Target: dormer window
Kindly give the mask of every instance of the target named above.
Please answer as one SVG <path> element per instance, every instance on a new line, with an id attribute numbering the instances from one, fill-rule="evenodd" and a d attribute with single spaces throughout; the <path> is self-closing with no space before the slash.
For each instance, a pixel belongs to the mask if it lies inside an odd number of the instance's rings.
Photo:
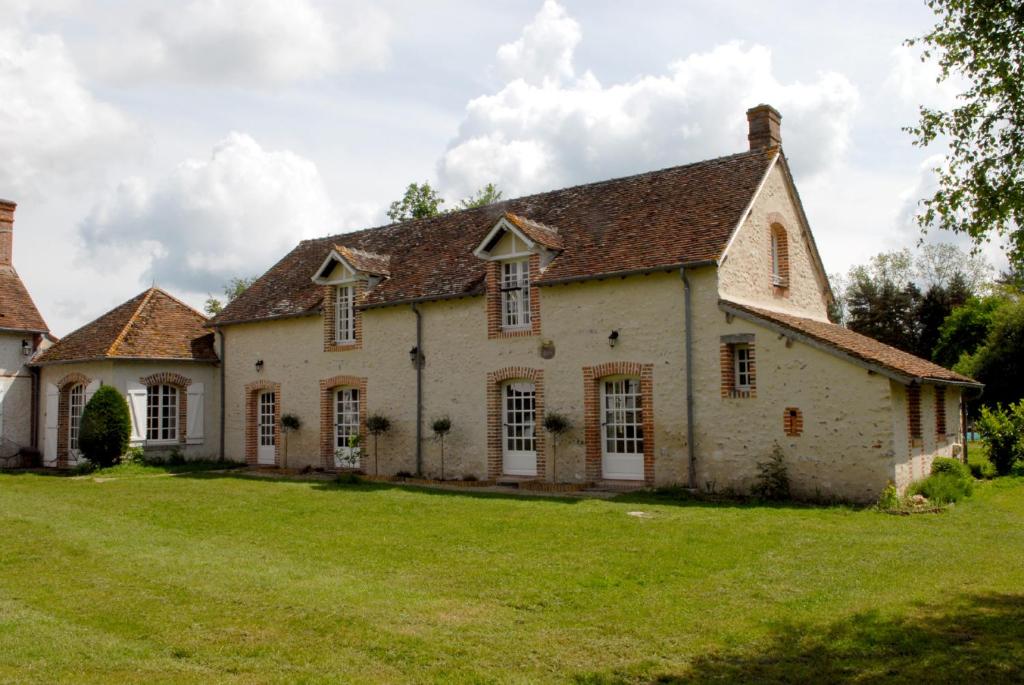
<path id="1" fill-rule="evenodd" d="M 355 308 L 355 289 L 353 284 L 335 286 L 335 344 L 350 344 L 356 341 L 355 328 L 356 315 Z"/>
<path id="2" fill-rule="evenodd" d="M 502 262 L 501 296 L 502 312 L 502 328 L 508 330 L 529 328 L 531 324 L 530 297 L 530 271 L 528 259 Z"/>

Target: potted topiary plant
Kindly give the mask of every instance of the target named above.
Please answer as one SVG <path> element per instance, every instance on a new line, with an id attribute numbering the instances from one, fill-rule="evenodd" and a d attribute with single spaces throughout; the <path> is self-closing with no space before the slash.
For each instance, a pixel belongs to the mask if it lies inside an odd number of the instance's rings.
<path id="1" fill-rule="evenodd" d="M 294 414 L 288 413 L 281 416 L 281 422 L 282 432 L 284 436 L 284 462 L 283 467 L 287 469 L 288 463 L 288 433 L 299 430 L 302 424 L 300 418 Z"/>
<path id="2" fill-rule="evenodd" d="M 557 482 L 557 445 L 559 438 L 571 428 L 571 422 L 567 417 L 557 412 L 548 412 L 545 416 L 543 422 L 543 427 L 552 437 L 552 482 Z"/>
<path id="3" fill-rule="evenodd" d="M 112 386 L 105 385 L 100 387 L 86 405 L 81 415 L 79 433 L 79 447 L 84 457 L 99 467 L 109 467 L 117 463 L 128 448 L 131 429 L 131 422 L 128 404 L 124 397 Z"/>
<path id="4" fill-rule="evenodd" d="M 373 437 L 374 461 L 374 476 L 378 475 L 378 438 L 382 435 L 390 430 L 391 424 L 390 420 L 385 416 L 381 414 L 373 414 L 367 418 L 366 424 L 367 430 Z"/>
<path id="5" fill-rule="evenodd" d="M 450 432 L 452 424 L 450 418 L 446 417 L 440 417 L 433 421 L 431 427 L 436 439 L 438 439 L 440 443 L 441 467 L 441 480 L 445 481 L 444 454 L 444 438 Z"/>

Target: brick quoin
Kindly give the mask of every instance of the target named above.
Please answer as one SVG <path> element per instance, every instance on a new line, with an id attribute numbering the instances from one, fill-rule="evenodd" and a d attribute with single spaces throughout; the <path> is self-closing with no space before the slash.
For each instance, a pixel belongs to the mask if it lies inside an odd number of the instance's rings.
<path id="1" fill-rule="evenodd" d="M 540 274 L 540 255 L 530 255 L 529 260 L 530 282 L 530 302 L 531 324 L 529 329 L 506 330 L 502 329 L 502 315 L 500 281 L 501 277 L 501 263 L 496 261 L 488 262 L 486 266 L 485 282 L 488 335 L 489 339 L 532 336 L 541 334 L 540 288 L 533 284 Z"/>
<path id="2" fill-rule="evenodd" d="M 366 285 L 363 281 L 357 281 L 352 284 L 355 304 L 354 311 L 354 331 L 355 341 L 341 344 L 336 343 L 336 308 L 337 301 L 336 286 L 332 285 L 322 286 L 323 294 L 323 348 L 325 352 L 340 352 L 362 348 L 362 313 L 360 306 L 365 297 Z"/>
<path id="3" fill-rule="evenodd" d="M 57 448 L 57 468 L 64 468 L 69 465 L 70 457 L 69 437 L 70 417 L 70 390 L 77 385 L 88 386 L 92 379 L 79 372 L 72 372 L 61 378 L 56 384 L 59 390 L 58 407 Z"/>
<path id="4" fill-rule="evenodd" d="M 320 380 L 320 449 L 322 466 L 326 470 L 348 470 L 335 466 L 334 459 L 335 448 L 334 443 L 335 413 L 336 409 L 335 402 L 336 393 L 339 388 L 352 387 L 359 389 L 359 416 L 360 425 L 359 434 L 364 440 L 367 433 L 366 425 L 367 415 L 367 378 L 344 375 L 337 375 Z"/>
<path id="5" fill-rule="evenodd" d="M 543 370 L 524 367 L 506 367 L 487 374 L 487 461 L 488 479 L 499 478 L 503 472 L 503 445 L 502 432 L 503 404 L 502 387 L 506 382 L 519 380 L 532 382 L 535 387 L 535 422 L 536 430 L 537 478 L 542 480 L 546 478 L 547 471 L 546 444 L 546 434 L 541 428 L 545 411 Z"/>
<path id="6" fill-rule="evenodd" d="M 654 454 L 653 364 L 644 364 L 633 362 L 610 362 L 594 366 L 586 366 L 582 368 L 584 388 L 585 460 L 586 480 L 591 481 L 601 480 L 602 476 L 601 396 L 600 389 L 601 382 L 608 377 L 621 376 L 639 379 L 641 395 L 642 423 L 644 435 L 644 481 L 649 484 L 654 483 Z"/>
<path id="7" fill-rule="evenodd" d="M 911 446 L 915 446 L 915 442 L 919 443 L 922 437 L 920 402 L 920 386 L 916 384 L 911 384 L 907 389 L 908 413 L 908 434 L 911 441 Z"/>
<path id="8" fill-rule="evenodd" d="M 281 433 L 280 428 L 281 405 L 282 401 L 280 383 L 262 380 L 247 384 L 244 389 L 246 405 L 245 458 L 248 465 L 257 465 L 258 419 L 258 398 L 262 391 L 273 391 L 275 395 L 275 421 L 274 439 L 275 445 L 274 466 L 280 466 Z"/>
<path id="9" fill-rule="evenodd" d="M 187 389 L 192 384 L 192 380 L 180 374 L 168 372 L 159 372 L 139 379 L 140 383 L 148 388 L 155 385 L 169 385 L 176 388 L 178 392 L 178 441 L 183 444 L 187 442 L 187 406 L 188 398 Z M 144 436 L 148 430 L 148 412 L 146 424 L 141 428 Z M 148 398 L 147 400 L 147 413 L 148 411 Z"/>
<path id="10" fill-rule="evenodd" d="M 935 401 L 936 435 L 938 440 L 945 440 L 947 433 L 946 404 L 946 400 L 945 396 L 946 388 L 942 386 L 935 386 Z"/>

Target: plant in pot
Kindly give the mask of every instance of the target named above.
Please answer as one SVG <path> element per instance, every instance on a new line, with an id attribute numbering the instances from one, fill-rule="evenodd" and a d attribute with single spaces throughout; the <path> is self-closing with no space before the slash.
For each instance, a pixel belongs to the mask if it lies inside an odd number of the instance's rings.
<path id="1" fill-rule="evenodd" d="M 284 462 L 283 467 L 287 469 L 288 463 L 288 433 L 300 430 L 302 423 L 300 419 L 296 414 L 286 413 L 281 418 L 281 422 L 282 432 L 284 436 Z"/>
<path id="2" fill-rule="evenodd" d="M 552 437 L 552 482 L 557 482 L 557 445 L 560 437 L 571 429 L 572 425 L 569 419 L 564 415 L 557 412 L 548 412 L 545 416 L 543 422 L 543 427 Z"/>
<path id="3" fill-rule="evenodd" d="M 378 438 L 389 431 L 391 426 L 390 420 L 385 416 L 381 414 L 373 414 L 367 418 L 366 423 L 367 430 L 373 437 L 374 463 L 374 476 L 378 475 Z"/>
<path id="4" fill-rule="evenodd" d="M 362 457 L 364 453 L 363 442 L 362 436 L 358 434 L 352 434 L 348 439 L 346 447 L 338 447 L 335 451 L 335 464 L 341 467 L 351 469 L 355 469 L 360 466 Z"/>
<path id="5" fill-rule="evenodd" d="M 447 434 L 450 433 L 452 424 L 450 418 L 446 417 L 441 417 L 433 421 L 431 427 L 436 439 L 440 441 L 441 471 L 441 480 L 445 481 L 444 456 L 444 439 Z"/>

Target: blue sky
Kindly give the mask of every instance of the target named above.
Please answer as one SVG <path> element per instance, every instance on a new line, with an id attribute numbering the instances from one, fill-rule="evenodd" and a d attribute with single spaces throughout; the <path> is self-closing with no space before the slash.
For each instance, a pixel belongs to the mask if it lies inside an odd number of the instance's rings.
<path id="1" fill-rule="evenodd" d="M 259 274 L 299 240 L 385 222 L 384 211 L 410 181 L 430 180 L 453 202 L 491 181 L 511 196 L 730 154 L 746 148 L 745 108 L 766 100 L 783 112 L 783 140 L 828 271 L 842 272 L 876 252 L 915 244 L 920 235 L 912 220 L 914 204 L 928 189 L 938 150 L 916 150 L 900 127 L 914 122 L 917 104 L 948 105 L 956 88 L 935 85 L 935 71 L 900 43 L 927 30 L 934 20 L 923 2 L 541 2 L 387 2 L 239 0 L 138 1 L 0 0 L 0 90 L 0 196 L 17 201 L 14 262 L 55 333 L 64 334 L 155 282 L 198 306 L 230 276 Z"/>

